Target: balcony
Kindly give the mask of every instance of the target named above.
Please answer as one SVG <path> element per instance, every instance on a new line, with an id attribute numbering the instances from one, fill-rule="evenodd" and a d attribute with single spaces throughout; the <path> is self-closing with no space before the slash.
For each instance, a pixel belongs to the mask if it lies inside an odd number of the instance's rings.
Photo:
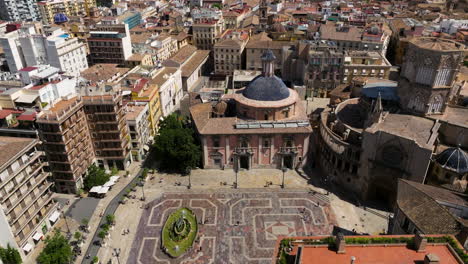
<path id="1" fill-rule="evenodd" d="M 297 147 L 280 147 L 279 153 L 282 154 L 297 154 L 298 152 L 298 151 Z"/>
<path id="2" fill-rule="evenodd" d="M 252 155 L 254 153 L 254 149 L 249 147 L 236 147 L 235 149 L 235 153 L 241 155 L 246 155 L 244 154 Z"/>
<path id="3" fill-rule="evenodd" d="M 17 183 L 13 190 L 10 191 L 1 201 L 1 203 L 3 203 L 14 193 L 25 184 L 28 183 L 31 178 L 34 178 L 34 176 L 45 164 L 45 162 L 39 162 L 30 168 L 32 169 L 31 173 L 29 173 L 28 177 L 24 177 L 23 181 L 20 183 L 19 184 Z M 7 209 L 9 212 L 9 207 L 7 204 Z M 38 178 L 40 179 L 36 179 L 36 181 L 40 180 L 41 177 Z M 18 200 L 22 199 L 20 198 L 16 199 Z"/>
<path id="4" fill-rule="evenodd" d="M 14 231 L 14 235 L 17 236 L 33 218 L 45 207 L 46 207 L 47 211 L 51 211 L 50 210 L 55 204 L 56 203 L 49 204 L 52 200 L 53 196 L 53 192 L 49 192 L 46 196 L 42 197 L 38 204 L 35 204 L 35 209 L 32 214 L 30 214 L 24 222 L 20 224 L 19 228 L 15 229 Z"/>
<path id="5" fill-rule="evenodd" d="M 32 236 L 34 231 L 36 231 L 36 226 L 44 219 L 48 216 L 50 212 L 55 211 L 58 205 L 59 204 L 55 203 L 51 202 L 53 203 L 46 203 L 46 205 L 40 210 L 39 211 L 41 215 L 37 214 L 36 215 L 36 219 L 30 219 L 34 222 L 34 228 L 27 232 L 21 240 L 20 238 L 19 244 L 21 245 L 25 243 L 28 238 Z M 46 210 L 44 212 L 40 212 L 44 209 Z"/>
<path id="6" fill-rule="evenodd" d="M 52 185 L 52 183 L 45 183 L 43 187 L 39 190 L 38 194 L 30 196 L 32 201 L 31 204 L 27 206 L 23 209 L 17 214 L 13 213 L 9 214 L 9 215 L 10 224 L 12 225 L 19 220 L 19 218 L 25 214 L 28 215 L 27 212 L 32 205 L 36 204 L 36 200 L 37 201 L 44 198 L 40 198 L 46 190 L 48 190 Z M 35 189 L 36 188 L 31 188 L 24 197 L 25 197 L 31 193 L 31 191 Z M 15 206 L 11 207 L 14 208 Z"/>
<path id="7" fill-rule="evenodd" d="M 12 175 L 10 175 L 9 179 L 12 180 L 21 172 L 34 161 L 38 159 L 40 156 L 44 155 L 44 152 L 40 151 L 36 151 L 34 155 L 31 157 L 25 162 L 17 169 L 16 169 Z M 8 180 L 1 183 L 0 184 L 0 188 L 4 187 L 9 181 L 10 180 Z M 26 176 L 25 178 L 27 178 Z"/>

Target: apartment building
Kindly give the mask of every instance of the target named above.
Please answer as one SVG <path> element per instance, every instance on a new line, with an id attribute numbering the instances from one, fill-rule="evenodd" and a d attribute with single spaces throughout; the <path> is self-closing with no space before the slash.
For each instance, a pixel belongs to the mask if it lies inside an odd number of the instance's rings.
<path id="1" fill-rule="evenodd" d="M 129 130 L 131 141 L 131 151 L 133 160 L 139 161 L 143 161 L 149 149 L 148 143 L 151 141 L 150 133 L 149 116 L 149 108 L 148 103 L 127 103 L 125 110 L 126 119 Z"/>
<path id="2" fill-rule="evenodd" d="M 48 61 L 50 65 L 61 69 L 64 72 L 70 75 L 75 76 L 79 76 L 80 72 L 88 68 L 87 54 L 86 49 L 86 44 L 78 40 L 78 38 L 72 38 L 67 34 L 64 34 L 56 36 L 51 36 L 47 38 L 47 53 Z"/>
<path id="3" fill-rule="evenodd" d="M 390 33 L 385 31 L 382 25 L 370 25 L 369 27 L 365 28 L 349 25 L 344 25 L 340 23 L 328 22 L 325 24 L 320 26 L 319 33 L 320 39 L 325 40 L 334 41 L 337 45 L 338 49 L 342 51 L 352 50 L 359 51 L 373 51 L 381 53 L 385 56 L 390 39 Z"/>
<path id="4" fill-rule="evenodd" d="M 106 20 L 97 25 L 94 31 L 90 31 L 90 35 L 87 40 L 90 53 L 89 58 L 91 59 L 90 63 L 94 64 L 101 63 L 110 63 L 123 65 L 128 58 L 132 55 L 132 48 L 129 29 L 128 25 L 124 23 L 120 23 L 116 20 Z"/>
<path id="5" fill-rule="evenodd" d="M 159 87 L 159 95 L 161 102 L 162 114 L 164 118 L 174 112 L 179 106 L 181 100 L 183 96 L 183 89 L 181 71 L 179 68 L 163 67 L 151 81 L 150 79 L 150 83 Z"/>
<path id="6" fill-rule="evenodd" d="M 193 43 L 198 49 L 207 50 L 211 50 L 224 31 L 224 21 L 221 15 L 217 18 L 204 18 L 196 19 L 192 25 L 193 37 L 192 36 Z"/>
<path id="7" fill-rule="evenodd" d="M 40 18 L 40 13 L 37 4 L 36 0 L 0 0 L 0 19 L 7 21 L 38 21 Z"/>
<path id="8" fill-rule="evenodd" d="M 246 70 L 252 70 L 261 71 L 263 67 L 261 57 L 264 52 L 268 49 L 272 51 L 276 58 L 273 65 L 275 69 L 276 74 L 280 74 L 282 70 L 283 66 L 283 55 L 284 51 L 290 48 L 293 44 L 292 42 L 282 41 L 272 41 L 270 38 L 266 37 L 265 38 L 261 37 L 262 38 L 251 38 L 247 44 L 245 49 L 246 59 Z"/>
<path id="9" fill-rule="evenodd" d="M 68 99 L 62 100 L 49 109 L 40 113 L 36 120 L 41 139 L 44 145 L 44 147 L 55 184 L 56 190 L 63 193 L 76 193 L 77 190 L 83 187 L 83 178 L 88 168 L 94 161 L 93 143 L 91 139 L 85 113 L 83 107 L 83 100 L 78 97 L 73 97 Z"/>
<path id="10" fill-rule="evenodd" d="M 159 71 L 157 68 L 155 68 L 149 72 L 145 69 L 141 67 L 137 67 L 123 80 L 122 89 L 126 90 L 130 90 L 131 94 L 131 100 L 137 104 L 148 104 L 148 120 L 149 132 L 152 137 L 157 133 L 158 129 L 159 122 L 162 117 L 162 112 L 161 101 L 159 91 L 159 87 L 155 84 L 150 82 L 151 78 L 155 76 Z"/>
<path id="11" fill-rule="evenodd" d="M 155 41 L 151 43 L 152 48 L 155 50 L 155 58 L 156 60 L 161 62 L 166 60 L 176 53 L 178 50 L 178 46 L 177 39 L 173 38 L 168 34 L 162 34 L 155 38 Z"/>
<path id="12" fill-rule="evenodd" d="M 46 180 L 50 173 L 45 170 L 46 162 L 44 161 L 43 152 L 39 150 L 40 141 L 35 138 L 8 137 L 0 136 L 0 143 L 0 180 L 0 247 L 6 248 L 8 244 L 18 250 L 23 260 L 52 227 L 59 217 L 58 205 L 52 198 L 52 183 Z"/>
<path id="13" fill-rule="evenodd" d="M 83 15 L 90 16 L 90 12 L 92 8 L 96 7 L 96 0 L 48 0 L 44 1 L 41 1 L 37 3 L 42 19 L 44 24 L 54 24 L 54 15 L 59 13 L 64 14 L 69 17 L 72 16 L 81 16 Z"/>
<path id="14" fill-rule="evenodd" d="M 20 40 L 20 36 L 24 34 L 36 34 L 36 31 L 33 26 L 27 26 L 20 29 L 21 30 L 16 30 L 9 32 L 5 34 L 0 37 L 0 43 L 3 49 L 8 66 L 11 73 L 15 73 L 26 66 L 25 57 L 21 48 Z M 41 63 L 37 63 L 33 65 L 40 64 Z M 45 57 L 43 60 L 45 61 Z"/>
<path id="15" fill-rule="evenodd" d="M 86 55 L 86 44 L 81 42 L 77 38 L 73 38 L 60 28 L 52 30 L 50 37 L 42 34 L 37 34 L 32 26 L 6 34 L 1 40 L 2 47 L 5 49 L 5 56 L 11 72 L 16 72 L 25 67 L 43 64 L 49 64 L 72 76 L 78 76 L 80 72 L 88 67 Z"/>
<path id="16" fill-rule="evenodd" d="M 216 74 L 232 76 L 234 70 L 239 70 L 244 68 L 245 60 L 245 55 L 244 51 L 246 46 L 249 39 L 249 32 L 246 30 L 228 30 L 222 37 L 220 41 L 215 44 L 213 50 L 214 50 L 215 72 Z"/>
<path id="17" fill-rule="evenodd" d="M 93 145 L 95 157 L 98 165 L 103 168 L 110 169 L 115 167 L 122 171 L 131 164 L 130 149 L 130 137 L 126 124 L 125 113 L 122 104 L 122 98 L 121 94 L 109 94 L 111 95 L 91 96 L 83 96 L 82 99 L 84 105 L 83 109 L 86 116 Z"/>
<path id="18" fill-rule="evenodd" d="M 355 51 L 347 52 L 344 58 L 343 73 L 343 83 L 347 83 L 350 84 L 354 77 L 370 77 L 384 79 L 388 79 L 391 67 L 391 65 L 386 58 L 377 52 Z"/>

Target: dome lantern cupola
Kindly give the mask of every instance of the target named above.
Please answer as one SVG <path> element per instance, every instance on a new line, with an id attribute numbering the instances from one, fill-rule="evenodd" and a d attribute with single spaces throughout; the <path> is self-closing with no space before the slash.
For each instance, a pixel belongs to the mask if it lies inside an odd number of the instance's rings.
<path id="1" fill-rule="evenodd" d="M 270 49 L 269 49 L 265 51 L 261 57 L 262 63 L 262 68 L 263 66 L 262 72 L 263 76 L 267 77 L 271 77 L 274 76 L 274 62 L 276 59 L 276 57 Z"/>

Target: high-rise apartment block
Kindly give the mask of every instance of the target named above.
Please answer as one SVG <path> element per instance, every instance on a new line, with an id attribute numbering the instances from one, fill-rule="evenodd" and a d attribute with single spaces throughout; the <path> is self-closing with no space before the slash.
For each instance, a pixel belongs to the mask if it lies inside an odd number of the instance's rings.
<path id="1" fill-rule="evenodd" d="M 44 145 L 44 150 L 47 155 L 50 167 L 57 191 L 68 193 L 74 193 L 83 186 L 83 176 L 88 168 L 94 160 L 94 156 L 93 147 L 83 107 L 83 102 L 78 96 L 70 99 L 60 101 L 51 108 L 38 116 L 37 121 L 41 139 Z"/>
<path id="2" fill-rule="evenodd" d="M 83 96 L 84 111 L 86 115 L 96 160 L 100 167 L 109 168 L 117 167 L 121 171 L 128 166 L 131 161 L 130 152 L 130 137 L 126 123 L 125 113 L 122 104 L 122 96 L 118 94 L 113 95 L 91 96 Z"/>
<path id="3" fill-rule="evenodd" d="M 87 168 L 94 162 L 107 169 L 114 167 L 124 169 L 131 162 L 128 129 L 125 123 L 125 115 L 122 109 L 122 95 L 105 95 L 103 96 L 79 96 L 62 100 L 38 116 L 37 120 L 41 137 L 45 146 L 45 151 L 49 159 L 50 166 L 58 192 L 74 193 L 82 186 Z"/>
<path id="4" fill-rule="evenodd" d="M 103 63 L 114 63 L 123 65 L 128 58 L 132 55 L 132 48 L 129 28 L 128 24 L 118 22 L 115 18 L 114 20 L 106 20 L 97 25 L 96 26 L 95 30 L 90 32 L 90 37 L 87 39 L 89 48 L 91 61 L 92 64 Z"/>
<path id="5" fill-rule="evenodd" d="M 54 30 L 49 37 L 37 33 L 34 27 L 30 26 L 5 34 L 0 40 L 1 44 L 5 51 L 5 55 L 9 68 L 11 72 L 16 72 L 25 67 L 43 64 L 49 64 L 72 76 L 78 76 L 81 71 L 89 67 L 86 56 L 86 44 L 81 42 L 77 38 L 73 38 L 61 29 Z"/>
<path id="6" fill-rule="evenodd" d="M 54 24 L 54 16 L 57 14 L 63 14 L 67 16 L 80 16 L 84 15 L 89 16 L 92 8 L 96 6 L 96 0 L 47 0 L 38 2 L 38 7 L 44 24 Z"/>
<path id="7" fill-rule="evenodd" d="M 0 0 L 0 19 L 8 21 L 37 21 L 40 19 L 40 15 L 37 4 L 36 0 Z"/>
<path id="8" fill-rule="evenodd" d="M 33 249 L 34 245 L 38 242 L 57 220 L 59 215 L 57 208 L 58 204 L 52 199 L 51 182 L 46 181 L 50 173 L 45 170 L 46 163 L 43 158 L 43 152 L 39 150 L 40 140 L 33 138 L 9 137 L 1 136 L 0 142 L 0 182 L 0 246 L 5 248 L 8 244 L 13 247 L 18 249 L 22 257 L 26 255 Z"/>

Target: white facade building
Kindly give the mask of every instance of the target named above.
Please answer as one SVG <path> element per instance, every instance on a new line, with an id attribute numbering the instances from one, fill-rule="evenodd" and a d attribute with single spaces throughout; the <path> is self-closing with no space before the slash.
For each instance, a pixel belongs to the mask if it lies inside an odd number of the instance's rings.
<path id="1" fill-rule="evenodd" d="M 178 108 L 180 104 L 179 104 L 183 96 L 183 91 L 181 71 L 179 68 L 163 67 L 151 81 L 151 83 L 158 85 L 159 89 L 162 111 L 164 118 L 172 113 Z"/>
<path id="2" fill-rule="evenodd" d="M 47 38 L 47 47 L 48 61 L 50 65 L 59 68 L 64 72 L 73 76 L 79 76 L 80 72 L 88 68 L 88 64 L 86 56 L 86 44 L 81 42 L 76 38 L 72 38 L 67 34 L 63 34 L 58 36 L 52 36 Z"/>
<path id="3" fill-rule="evenodd" d="M 454 34 L 460 30 L 464 30 L 468 29 L 468 20 L 459 20 L 451 19 L 447 19 L 440 22 L 440 28 L 441 32 L 449 34 Z"/>
<path id="4" fill-rule="evenodd" d="M 49 64 L 72 76 L 78 76 L 81 71 L 88 68 L 88 64 L 86 56 L 86 44 L 81 42 L 76 38 L 71 38 L 67 33 L 60 29 L 52 32 L 52 35 L 47 37 L 36 33 L 33 27 L 27 27 L 4 35 L 0 40 L 5 53 L 6 60 L 11 72 L 14 73 L 26 67 L 44 64 Z"/>
<path id="5" fill-rule="evenodd" d="M 0 0 L 0 19 L 8 21 L 37 21 L 40 19 L 40 15 L 38 7 L 36 0 Z"/>

